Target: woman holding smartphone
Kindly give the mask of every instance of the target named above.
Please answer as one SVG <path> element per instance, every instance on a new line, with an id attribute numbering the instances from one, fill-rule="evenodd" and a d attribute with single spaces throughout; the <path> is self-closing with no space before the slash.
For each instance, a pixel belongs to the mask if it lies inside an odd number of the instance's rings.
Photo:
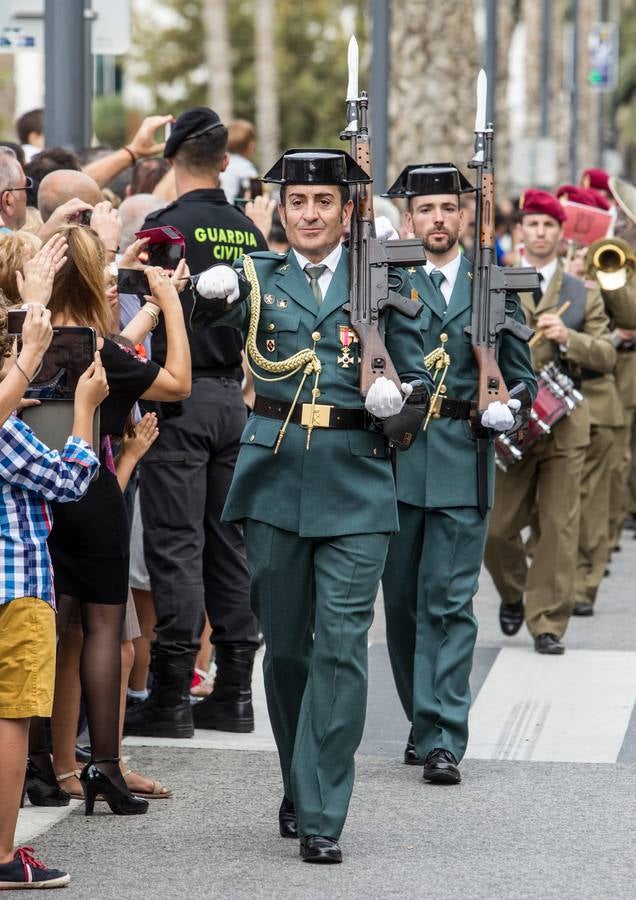
<path id="1" fill-rule="evenodd" d="M 140 398 L 172 402 L 188 397 L 191 386 L 190 354 L 179 296 L 165 272 L 150 267 L 146 271 L 153 301 L 163 312 L 169 347 L 164 368 L 143 358 L 111 337 L 112 317 L 104 285 L 105 252 L 96 234 L 88 228 L 73 226 L 61 230 L 68 244 L 67 261 L 55 277 L 49 306 L 53 326 L 90 326 L 94 329 L 111 393 L 101 407 L 100 473 L 83 499 L 70 508 L 54 503 L 54 524 L 49 543 L 53 563 L 57 595 L 79 600 L 83 634 L 80 662 L 80 683 L 88 720 L 92 759 L 80 775 L 88 815 L 98 794 L 105 798 L 113 812 L 124 815 L 146 812 L 148 802 L 131 794 L 123 777 L 118 756 L 122 629 L 127 601 L 129 557 L 129 529 L 123 497 L 116 478 L 110 439 L 120 439 L 132 407 Z M 53 719 L 54 759 L 62 788 L 75 772 L 61 772 L 56 754 L 56 709 L 66 701 L 71 709 L 78 698 L 58 696 Z M 64 645 L 61 641 L 58 672 L 65 670 Z"/>

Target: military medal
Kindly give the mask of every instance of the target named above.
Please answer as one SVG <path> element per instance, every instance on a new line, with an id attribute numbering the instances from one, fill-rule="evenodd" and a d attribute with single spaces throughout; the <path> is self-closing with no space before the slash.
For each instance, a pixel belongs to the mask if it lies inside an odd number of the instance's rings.
<path id="1" fill-rule="evenodd" d="M 340 367 L 347 369 L 359 361 L 356 353 L 352 351 L 359 342 L 358 336 L 349 324 L 338 324 L 339 338 L 341 346 L 341 353 L 337 357 L 337 362 Z"/>
<path id="2" fill-rule="evenodd" d="M 269 338 L 266 342 L 266 348 L 269 353 L 274 352 L 276 348 L 276 343 L 275 339 L 271 338 Z"/>
<path id="3" fill-rule="evenodd" d="M 276 301 L 277 306 L 282 309 L 283 309 L 287 308 L 288 302 L 286 299 L 282 298 Z"/>
<path id="4" fill-rule="evenodd" d="M 274 295 L 268 293 L 264 294 L 263 299 L 264 303 L 268 305 L 272 305 L 275 303 L 275 299 Z"/>

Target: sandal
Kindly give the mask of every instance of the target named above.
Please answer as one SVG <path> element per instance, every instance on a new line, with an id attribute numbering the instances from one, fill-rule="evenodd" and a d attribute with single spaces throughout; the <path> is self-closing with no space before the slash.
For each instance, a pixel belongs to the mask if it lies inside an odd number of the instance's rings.
<path id="1" fill-rule="evenodd" d="M 173 797 L 173 792 L 167 788 L 160 782 L 147 778 L 152 784 L 151 790 L 147 791 L 129 788 L 134 795 L 146 799 L 169 799 Z M 125 780 L 130 775 L 137 774 L 128 769 L 122 772 L 122 775 Z M 146 776 L 138 776 L 142 777 Z"/>
<path id="2" fill-rule="evenodd" d="M 79 779 L 81 772 L 79 768 L 65 773 L 56 774 L 56 779 L 59 784 L 73 777 Z M 79 794 L 78 792 L 66 791 L 72 799 L 81 800 L 85 799 L 83 792 L 80 788 Z"/>

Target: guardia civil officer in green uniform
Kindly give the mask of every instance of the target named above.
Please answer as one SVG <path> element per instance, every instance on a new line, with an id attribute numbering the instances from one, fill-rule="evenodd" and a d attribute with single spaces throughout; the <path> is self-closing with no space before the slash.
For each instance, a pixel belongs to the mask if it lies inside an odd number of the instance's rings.
<path id="1" fill-rule="evenodd" d="M 406 167 L 387 195 L 406 197 L 405 227 L 423 240 L 428 262 L 412 274 L 425 309 L 419 319 L 426 355 L 443 347 L 451 361 L 431 419 L 409 453 L 398 456 L 397 485 L 400 532 L 391 538 L 383 580 L 388 649 L 399 696 L 412 727 L 404 762 L 424 765 L 423 776 L 429 782 L 455 784 L 461 780 L 458 764 L 465 751 L 468 737 L 469 679 L 477 630 L 472 603 L 477 590 L 488 522 L 478 511 L 475 443 L 468 420 L 475 412 L 478 372 L 467 327 L 471 324 L 471 265 L 460 252 L 458 242 L 464 221 L 459 194 L 473 189 L 458 169 L 449 163 Z M 491 436 L 518 425 L 523 411 L 528 409 L 537 390 L 527 345 L 507 334 L 501 338 L 498 355 L 500 368 L 512 398 L 507 405 L 492 402 L 480 420 Z M 523 321 L 516 295 L 508 296 L 508 313 Z M 494 481 L 493 447 L 490 443 L 490 506 Z"/>
<path id="2" fill-rule="evenodd" d="M 280 214 L 291 248 L 286 255 L 269 252 L 248 254 L 240 264 L 241 275 L 226 266 L 213 267 L 196 282 L 200 298 L 192 320 L 196 329 L 213 323 L 232 324 L 244 332 L 248 357 L 255 373 L 256 403 L 241 440 L 242 444 L 223 519 L 243 522 L 252 587 L 252 602 L 265 636 L 264 674 L 269 713 L 279 753 L 285 795 L 279 815 L 281 835 L 301 837 L 301 857 L 308 862 L 341 862 L 338 840 L 344 824 L 354 779 L 354 756 L 363 732 L 367 688 L 367 635 L 390 536 L 398 527 L 395 485 L 386 440 L 377 425 L 400 411 L 414 381 L 431 382 L 423 363 L 423 342 L 418 322 L 391 310 L 383 315 L 386 346 L 403 384 L 401 391 L 384 377 L 374 382 L 364 404 L 360 397 L 357 340 L 344 307 L 349 298 L 349 254 L 340 241 L 353 213 L 348 184 L 369 179 L 348 155 L 337 151 L 288 151 L 263 179 L 281 184 Z M 407 273 L 395 270 L 408 294 Z"/>

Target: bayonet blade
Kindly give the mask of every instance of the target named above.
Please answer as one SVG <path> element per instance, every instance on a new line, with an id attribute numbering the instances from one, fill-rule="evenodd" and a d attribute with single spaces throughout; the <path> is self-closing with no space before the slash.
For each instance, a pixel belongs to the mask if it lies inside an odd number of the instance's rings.
<path id="1" fill-rule="evenodd" d="M 346 101 L 347 101 L 347 124 L 344 134 L 352 135 L 358 132 L 358 114 L 357 110 L 358 92 L 358 45 L 355 36 L 352 34 L 348 47 L 348 81 Z"/>
<path id="2" fill-rule="evenodd" d="M 349 75 L 346 100 L 350 101 L 358 99 L 358 70 L 359 66 L 358 61 L 359 57 L 357 40 L 353 34 L 349 40 L 348 51 L 348 77 Z"/>
<path id="3" fill-rule="evenodd" d="M 478 75 L 476 94 L 477 102 L 475 124 L 475 153 L 471 162 L 473 167 L 483 164 L 484 158 L 484 135 L 486 131 L 487 76 L 485 70 L 481 69 Z"/>
<path id="4" fill-rule="evenodd" d="M 487 76 L 485 70 L 481 68 L 477 80 L 477 103 L 475 125 L 475 133 L 482 133 L 486 131 L 486 115 L 487 93 L 488 86 L 487 83 Z"/>

